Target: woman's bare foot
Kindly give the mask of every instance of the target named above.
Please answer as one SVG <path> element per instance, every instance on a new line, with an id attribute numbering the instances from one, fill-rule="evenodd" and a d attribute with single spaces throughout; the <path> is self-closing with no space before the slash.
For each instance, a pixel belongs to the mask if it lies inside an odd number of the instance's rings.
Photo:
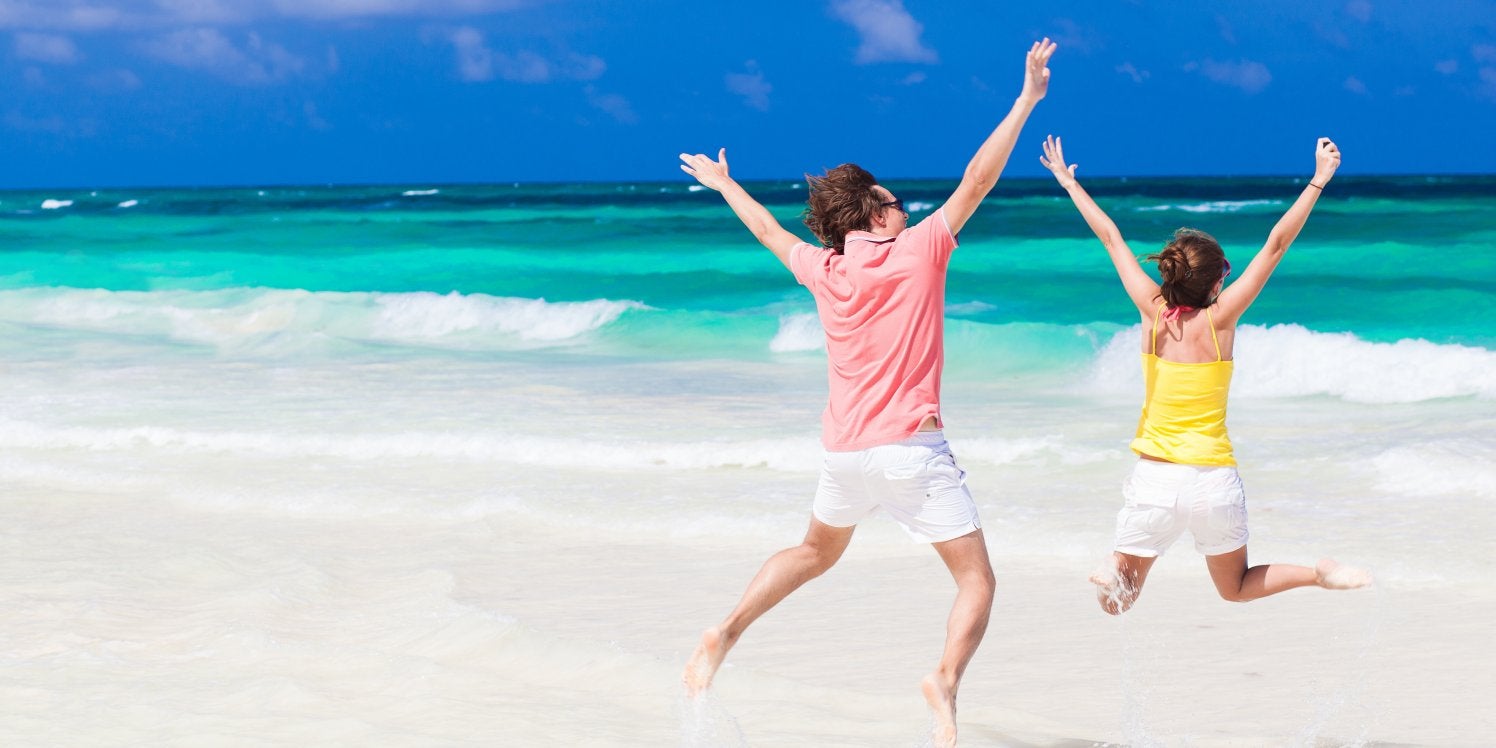
<path id="1" fill-rule="evenodd" d="M 955 748 L 957 731 L 955 717 L 955 696 L 953 690 L 943 682 L 937 673 L 931 673 L 922 680 L 921 689 L 931 710 L 934 721 L 934 727 L 931 738 L 934 748 Z"/>
<path id="2" fill-rule="evenodd" d="M 688 696 L 694 698 L 709 687 L 715 673 L 719 668 L 732 644 L 719 627 L 711 627 L 704 632 L 700 642 L 685 667 L 682 677 Z"/>
<path id="3" fill-rule="evenodd" d="M 1128 609 L 1135 598 L 1117 572 L 1113 561 L 1108 561 L 1094 571 L 1089 577 L 1089 581 L 1097 586 L 1097 600 L 1104 611 L 1111 615 L 1118 615 Z"/>
<path id="4" fill-rule="evenodd" d="M 1370 585 L 1373 580 L 1372 575 L 1367 571 L 1359 568 L 1342 565 L 1332 559 L 1325 558 L 1319 561 L 1315 568 L 1317 585 L 1323 588 L 1340 590 L 1361 588 Z"/>

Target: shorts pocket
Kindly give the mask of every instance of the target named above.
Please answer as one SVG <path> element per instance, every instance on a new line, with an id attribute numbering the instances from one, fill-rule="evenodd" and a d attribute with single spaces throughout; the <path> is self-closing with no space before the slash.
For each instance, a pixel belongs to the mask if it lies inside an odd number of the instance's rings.
<path id="1" fill-rule="evenodd" d="M 943 453 L 925 461 L 888 467 L 883 470 L 883 475 L 895 495 L 904 499 L 927 498 L 953 490 L 962 490 L 967 473 L 955 465 L 953 457 Z"/>
<path id="2" fill-rule="evenodd" d="M 1222 490 L 1211 494 L 1208 501 L 1206 523 L 1211 530 L 1222 533 L 1231 534 L 1246 524 L 1246 508 L 1244 491 L 1238 479 Z"/>
<path id="3" fill-rule="evenodd" d="M 1173 524 L 1177 497 L 1172 492 L 1146 491 L 1139 491 L 1131 481 L 1124 485 L 1124 508 L 1119 512 L 1118 521 L 1119 529 L 1124 528 L 1150 533 L 1166 531 Z"/>

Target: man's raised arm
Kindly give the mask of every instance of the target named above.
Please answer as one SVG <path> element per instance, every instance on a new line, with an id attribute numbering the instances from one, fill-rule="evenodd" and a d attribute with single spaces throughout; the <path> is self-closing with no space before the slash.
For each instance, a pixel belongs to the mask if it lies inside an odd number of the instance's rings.
<path id="1" fill-rule="evenodd" d="M 952 233 L 958 233 L 996 183 L 1015 145 L 1017 137 L 1034 107 L 1046 95 L 1050 72 L 1046 65 L 1058 45 L 1046 38 L 1033 44 L 1027 55 L 1023 88 L 1012 109 L 981 146 L 968 165 L 959 186 L 944 205 L 944 215 Z"/>
<path id="2" fill-rule="evenodd" d="M 785 230 L 765 207 L 754 199 L 734 180 L 730 177 L 724 147 L 715 162 L 703 154 L 680 154 L 683 171 L 695 178 L 703 185 L 719 192 L 737 216 L 761 244 L 770 250 L 785 266 L 789 267 L 789 250 L 803 240 Z"/>

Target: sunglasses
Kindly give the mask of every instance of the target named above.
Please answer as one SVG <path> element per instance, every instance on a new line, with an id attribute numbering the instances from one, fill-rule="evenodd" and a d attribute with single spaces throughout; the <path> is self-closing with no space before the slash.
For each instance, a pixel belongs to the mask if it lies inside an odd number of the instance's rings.
<path id="1" fill-rule="evenodd" d="M 1226 260 L 1223 258 L 1224 269 L 1222 277 L 1222 281 L 1226 278 L 1231 274 L 1232 268 L 1229 260 Z"/>
<path id="2" fill-rule="evenodd" d="M 885 208 L 890 207 L 894 207 L 899 211 L 907 214 L 908 211 L 905 208 L 902 199 L 894 199 L 893 201 L 880 203 L 880 206 Z"/>

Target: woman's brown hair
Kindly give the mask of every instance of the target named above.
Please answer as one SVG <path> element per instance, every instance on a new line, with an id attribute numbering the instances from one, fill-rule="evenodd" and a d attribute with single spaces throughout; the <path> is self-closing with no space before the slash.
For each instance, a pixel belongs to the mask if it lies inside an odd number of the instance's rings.
<path id="1" fill-rule="evenodd" d="M 873 175 L 855 164 L 844 164 L 827 171 L 820 177 L 805 175 L 810 191 L 808 205 L 803 215 L 804 224 L 821 240 L 822 244 L 840 253 L 844 250 L 845 237 L 850 231 L 870 230 L 872 218 L 882 208 L 880 195 L 872 188 L 878 183 Z"/>
<path id="2" fill-rule="evenodd" d="M 1216 284 L 1223 278 L 1226 266 L 1224 254 L 1218 242 L 1205 232 L 1190 228 L 1180 228 L 1174 234 L 1173 239 L 1156 254 L 1150 255 L 1146 259 L 1157 263 L 1162 280 L 1160 295 L 1170 307 L 1182 306 L 1202 309 L 1211 303 Z"/>

